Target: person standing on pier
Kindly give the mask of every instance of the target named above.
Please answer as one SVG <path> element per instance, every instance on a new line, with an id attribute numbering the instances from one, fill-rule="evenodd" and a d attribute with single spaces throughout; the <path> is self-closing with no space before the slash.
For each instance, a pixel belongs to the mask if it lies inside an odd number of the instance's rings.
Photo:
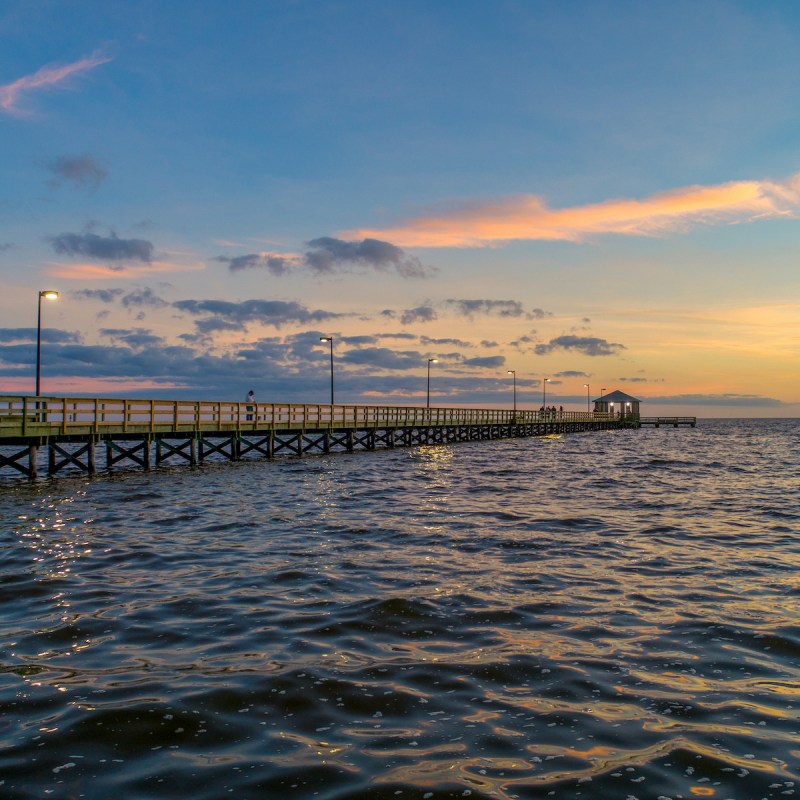
<path id="1" fill-rule="evenodd" d="M 246 401 L 248 404 L 246 408 L 247 413 L 246 418 L 247 421 L 252 421 L 253 417 L 252 413 L 253 409 L 253 405 L 251 405 L 255 403 L 255 395 L 253 390 L 251 389 L 247 395 Z"/>

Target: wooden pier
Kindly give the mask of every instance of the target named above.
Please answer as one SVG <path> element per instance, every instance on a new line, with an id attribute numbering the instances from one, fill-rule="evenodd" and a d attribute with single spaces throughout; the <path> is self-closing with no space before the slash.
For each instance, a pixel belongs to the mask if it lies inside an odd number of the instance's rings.
<path id="1" fill-rule="evenodd" d="M 98 470 L 98 450 L 104 454 L 104 468 L 110 470 L 122 464 L 146 469 L 166 463 L 200 464 L 212 457 L 235 461 L 246 458 L 272 458 L 280 454 L 301 456 L 308 453 L 348 452 L 418 445 L 547 435 L 559 433 L 638 427 L 639 419 L 595 412 L 556 412 L 463 408 L 256 403 L 18 396 L 0 396 L 0 473 L 10 471 L 35 480 L 41 472 L 39 449 L 47 448 L 47 474 L 52 476 L 69 467 L 93 476 Z"/>
<path id="2" fill-rule="evenodd" d="M 697 417 L 639 417 L 639 426 L 652 426 L 657 427 L 671 425 L 674 427 L 685 426 L 696 427 Z"/>

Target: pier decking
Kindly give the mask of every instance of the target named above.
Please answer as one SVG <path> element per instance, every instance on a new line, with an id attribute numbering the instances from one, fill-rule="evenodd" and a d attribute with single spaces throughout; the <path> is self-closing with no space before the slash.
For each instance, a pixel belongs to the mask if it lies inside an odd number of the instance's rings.
<path id="1" fill-rule="evenodd" d="M 622 419 L 610 413 L 517 411 L 494 409 L 264 403 L 146 400 L 139 399 L 0 396 L 0 470 L 12 470 L 34 480 L 40 474 L 39 448 L 47 448 L 47 474 L 53 475 L 70 466 L 90 475 L 97 471 L 97 449 L 105 450 L 105 469 L 111 469 L 123 462 L 146 469 L 170 461 L 200 464 L 212 455 L 235 461 L 247 457 L 272 458 L 280 453 L 297 455 L 467 441 L 534 436 L 558 433 L 638 427 L 638 418 Z"/>
<path id="2" fill-rule="evenodd" d="M 696 417 L 675 417 L 640 417 L 639 422 L 640 426 L 647 426 L 651 425 L 657 427 L 664 425 L 671 425 L 674 427 L 685 426 L 696 427 Z"/>

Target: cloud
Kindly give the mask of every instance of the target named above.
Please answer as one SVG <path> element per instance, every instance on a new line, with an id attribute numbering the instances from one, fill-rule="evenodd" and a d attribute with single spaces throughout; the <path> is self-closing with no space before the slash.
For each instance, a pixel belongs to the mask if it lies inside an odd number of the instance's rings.
<path id="1" fill-rule="evenodd" d="M 507 318 L 539 319 L 545 316 L 552 316 L 552 312 L 547 312 L 537 308 L 527 311 L 521 302 L 512 300 L 470 299 L 451 299 L 443 300 L 438 306 L 446 312 L 450 311 L 460 316 L 471 318 L 478 315 L 497 316 Z M 400 322 L 405 325 L 435 321 L 439 318 L 439 314 L 433 304 L 427 303 L 417 307 L 404 310 L 400 315 Z M 398 313 L 390 308 L 381 312 L 381 316 L 392 320 L 397 317 Z"/>
<path id="2" fill-rule="evenodd" d="M 217 329 L 243 329 L 246 322 L 257 322 L 278 327 L 285 324 L 318 322 L 338 318 L 346 315 L 317 309 L 313 311 L 296 302 L 258 300 L 254 299 L 237 303 L 218 300 L 184 300 L 173 303 L 173 307 L 190 314 L 210 318 L 195 324 L 199 327 L 204 325 L 208 331 L 210 324 L 221 322 L 226 327 Z M 228 327 L 227 323 L 235 324 L 236 328 Z"/>
<path id="3" fill-rule="evenodd" d="M 331 273 L 349 264 L 365 266 L 381 271 L 393 270 L 403 277 L 410 278 L 422 278 L 428 276 L 431 270 L 423 265 L 417 258 L 408 254 L 401 248 L 389 242 L 371 238 L 365 238 L 361 241 L 348 241 L 331 237 L 321 237 L 308 242 L 310 249 L 305 255 L 305 263 L 317 273 Z"/>
<path id="4" fill-rule="evenodd" d="M 127 308 L 140 308 L 144 307 L 157 308 L 162 308 L 170 305 L 157 295 L 151 288 L 145 287 L 145 288 L 133 290 L 124 296 L 121 301 L 122 305 Z"/>
<path id="5" fill-rule="evenodd" d="M 203 262 L 183 263 L 164 261 L 152 261 L 145 264 L 140 263 L 130 266 L 117 263 L 109 265 L 84 263 L 67 265 L 59 264 L 49 272 L 53 276 L 66 279 L 95 280 L 117 280 L 130 278 L 136 280 L 141 279 L 145 273 L 177 272 L 196 271 L 205 269 Z"/>
<path id="6" fill-rule="evenodd" d="M 516 240 L 563 241 L 581 241 L 596 235 L 658 236 L 698 224 L 750 222 L 754 219 L 795 216 L 800 205 L 800 172 L 781 182 L 767 180 L 735 181 L 707 186 L 695 185 L 657 193 L 641 199 L 612 199 L 596 203 L 557 209 L 549 208 L 541 196 L 525 195 L 459 205 L 451 210 L 419 217 L 386 229 L 360 229 L 344 232 L 345 236 L 386 238 L 403 247 L 479 247 L 494 246 Z"/>
<path id="7" fill-rule="evenodd" d="M 580 371 L 570 370 L 559 372 L 554 374 L 554 377 L 563 378 L 588 378 L 590 374 Z"/>
<path id="8" fill-rule="evenodd" d="M 112 59 L 95 54 L 91 56 L 63 66 L 44 66 L 31 75 L 25 76 L 11 83 L 0 86 L 0 110 L 10 114 L 19 115 L 24 113 L 17 103 L 28 93 L 47 89 L 63 84 L 71 78 L 110 61 Z"/>
<path id="9" fill-rule="evenodd" d="M 426 359 L 418 352 L 412 351 L 397 351 L 387 348 L 370 347 L 351 350 L 340 356 L 339 360 L 349 364 L 362 365 L 389 370 L 409 370 L 418 369 L 426 363 Z"/>
<path id="10" fill-rule="evenodd" d="M 388 333 L 384 333 L 376 334 L 377 339 L 391 339 L 414 340 L 418 337 L 414 334 L 406 332 L 390 332 Z"/>
<path id="11" fill-rule="evenodd" d="M 488 356 L 486 357 L 479 357 L 467 359 L 464 359 L 462 363 L 467 366 L 496 369 L 502 368 L 505 364 L 506 360 L 504 356 Z"/>
<path id="12" fill-rule="evenodd" d="M 375 344 L 378 342 L 378 337 L 370 335 L 360 335 L 356 336 L 351 336 L 339 337 L 339 340 L 351 346 L 357 347 Z"/>
<path id="13" fill-rule="evenodd" d="M 70 295 L 78 299 L 97 300 L 104 303 L 114 303 L 118 297 L 124 293 L 124 289 L 86 289 L 82 290 L 73 290 Z"/>
<path id="14" fill-rule="evenodd" d="M 533 350 L 529 345 L 535 343 L 536 339 L 530 335 L 524 335 L 508 343 L 512 347 L 522 352 L 527 352 Z M 536 330 L 531 332 L 535 334 Z"/>
<path id="15" fill-rule="evenodd" d="M 213 317 L 195 321 L 195 326 L 198 333 L 204 338 L 209 336 L 214 333 L 229 331 L 244 331 L 246 328 L 244 323 L 240 322 L 226 320 Z"/>
<path id="16" fill-rule="evenodd" d="M 121 239 L 112 231 L 110 236 L 102 236 L 89 232 L 85 232 L 81 234 L 63 233 L 49 239 L 56 254 L 74 257 L 85 257 L 105 261 L 136 261 L 146 263 L 152 262 L 154 246 L 151 242 L 140 239 Z"/>
<path id="17" fill-rule="evenodd" d="M 153 334 L 150 330 L 141 328 L 129 329 L 112 329 L 106 328 L 98 330 L 100 334 L 113 340 L 122 342 L 127 345 L 136 350 L 148 347 L 164 345 L 165 341 L 163 337 Z"/>
<path id="18" fill-rule="evenodd" d="M 425 346 L 433 345 L 438 346 L 453 346 L 467 348 L 475 347 L 469 342 L 460 339 L 452 338 L 432 338 L 425 336 L 420 336 L 420 343 Z"/>
<path id="19" fill-rule="evenodd" d="M 401 323 L 405 325 L 421 322 L 429 322 L 437 320 L 438 316 L 434 308 L 430 306 L 421 306 L 411 309 L 405 310 L 401 316 Z"/>
<path id="20" fill-rule="evenodd" d="M 12 249 L 14 246 L 14 244 L 10 242 L 0 242 L 0 253 L 5 252 Z"/>
<path id="21" fill-rule="evenodd" d="M 107 178 L 107 170 L 90 155 L 84 155 L 71 157 L 65 156 L 60 157 L 49 163 L 47 167 L 56 177 L 49 182 L 51 186 L 56 187 L 67 181 L 78 188 L 95 189 Z"/>
<path id="22" fill-rule="evenodd" d="M 464 299 L 449 299 L 444 302 L 462 316 L 472 317 L 477 314 L 494 315 L 513 318 L 522 317 L 529 319 L 540 319 L 546 316 L 552 316 L 551 312 L 546 312 L 538 308 L 526 312 L 521 302 L 510 300 Z"/>
<path id="23" fill-rule="evenodd" d="M 311 249 L 304 253 L 287 253 L 261 252 L 232 257 L 221 255 L 211 260 L 227 264 L 231 272 L 255 269 L 265 269 L 276 276 L 282 276 L 298 268 L 304 267 L 317 274 L 332 274 L 348 271 L 352 265 L 366 267 L 382 272 L 394 271 L 404 278 L 426 278 L 432 271 L 417 259 L 391 243 L 374 239 L 365 239 L 361 241 L 347 241 L 330 237 L 321 237 L 307 242 Z"/>
<path id="24" fill-rule="evenodd" d="M 549 344 L 539 344 L 534 348 L 537 355 L 545 355 L 559 349 L 576 351 L 588 356 L 604 356 L 615 355 L 620 351 L 625 349 L 624 345 L 616 343 L 610 343 L 606 340 L 595 337 L 582 337 L 571 335 L 563 335 L 550 340 Z"/>
<path id="25" fill-rule="evenodd" d="M 290 254 L 286 255 L 266 252 L 243 255 L 235 257 L 219 256 L 212 260 L 219 262 L 227 263 L 231 272 L 236 272 L 248 269 L 265 269 L 276 276 L 281 276 L 286 274 L 301 261 L 296 255 Z"/>
<path id="26" fill-rule="evenodd" d="M 37 328 L 0 328 L 0 342 L 4 343 L 21 342 L 37 342 Z M 42 342 L 57 344 L 72 343 L 76 343 L 81 341 L 81 337 L 79 333 L 50 328 L 42 328 L 41 333 Z"/>

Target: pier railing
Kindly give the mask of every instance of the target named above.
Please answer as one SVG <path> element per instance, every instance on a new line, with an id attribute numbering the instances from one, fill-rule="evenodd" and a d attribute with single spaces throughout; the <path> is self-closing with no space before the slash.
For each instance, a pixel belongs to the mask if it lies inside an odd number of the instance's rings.
<path id="1" fill-rule="evenodd" d="M 617 419 L 614 414 L 593 412 L 452 408 L 427 408 L 415 406 L 385 406 L 194 401 L 103 398 L 0 396 L 0 439 L 76 435 L 153 433 L 306 430 L 322 430 L 425 426 L 438 427 L 485 425 L 522 425 L 544 422 L 600 422 Z"/>

